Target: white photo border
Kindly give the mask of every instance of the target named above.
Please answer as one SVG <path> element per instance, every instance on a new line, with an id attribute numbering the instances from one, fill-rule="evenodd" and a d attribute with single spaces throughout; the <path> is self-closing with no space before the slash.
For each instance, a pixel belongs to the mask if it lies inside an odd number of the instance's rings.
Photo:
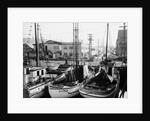
<path id="1" fill-rule="evenodd" d="M 142 8 L 8 8 L 8 81 L 7 85 L 8 95 L 8 113 L 142 113 Z M 100 99 L 94 98 L 90 99 L 84 98 L 68 98 L 64 99 L 42 98 L 31 99 L 27 98 L 23 98 L 23 80 L 22 82 L 23 76 L 23 66 L 22 62 L 23 56 L 23 22 L 128 22 L 128 41 L 127 45 L 128 53 L 128 74 L 127 72 L 128 80 L 128 98 L 126 99 L 120 98 L 110 99 Z"/>

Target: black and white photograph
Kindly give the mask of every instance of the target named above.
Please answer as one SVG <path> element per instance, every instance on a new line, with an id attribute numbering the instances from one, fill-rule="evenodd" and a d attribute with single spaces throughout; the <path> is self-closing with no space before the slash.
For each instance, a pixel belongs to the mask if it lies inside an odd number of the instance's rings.
<path id="1" fill-rule="evenodd" d="M 112 22 L 89 23 L 79 22 L 53 23 L 49 22 L 45 23 L 37 22 L 27 22 L 23 24 L 23 71 L 23 97 L 26 98 L 127 98 L 127 23 Z"/>
<path id="2" fill-rule="evenodd" d="M 142 113 L 142 29 L 142 8 L 63 8 L 40 8 L 8 8 L 8 81 L 7 85 L 8 101 L 8 113 L 70 113 L 115 113 Z"/>

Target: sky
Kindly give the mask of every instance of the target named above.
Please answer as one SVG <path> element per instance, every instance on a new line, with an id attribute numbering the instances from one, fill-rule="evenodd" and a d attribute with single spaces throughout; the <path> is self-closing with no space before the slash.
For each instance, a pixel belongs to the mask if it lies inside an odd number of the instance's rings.
<path id="1" fill-rule="evenodd" d="M 72 42 L 73 40 L 73 23 L 54 23 L 50 22 L 52 23 L 37 23 L 40 25 L 40 29 L 41 35 L 42 36 L 44 40 L 53 40 L 61 42 Z M 79 23 L 79 41 L 81 41 L 83 46 L 87 46 L 88 48 L 88 43 L 89 43 L 88 39 L 88 35 L 91 34 L 92 34 L 93 39 L 92 44 L 93 48 L 95 48 L 99 46 L 97 45 L 101 46 L 102 42 L 102 41 L 106 42 L 107 23 L 97 23 L 93 22 L 95 23 Z M 116 45 L 117 35 L 118 37 L 118 31 L 119 29 L 123 29 L 124 28 L 119 26 L 123 26 L 123 23 L 113 22 L 114 23 L 109 23 L 109 40 L 108 38 L 109 43 L 114 46 Z M 34 23 L 23 23 L 23 37 L 26 38 L 30 38 L 34 37 L 34 32 L 35 34 L 34 27 Z"/>

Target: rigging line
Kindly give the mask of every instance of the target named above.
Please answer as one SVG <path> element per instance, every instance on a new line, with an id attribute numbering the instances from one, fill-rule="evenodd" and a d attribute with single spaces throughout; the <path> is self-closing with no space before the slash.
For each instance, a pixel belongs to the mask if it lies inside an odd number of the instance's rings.
<path id="1" fill-rule="evenodd" d="M 111 45 L 111 40 L 110 31 L 109 29 L 108 34 L 109 40 L 108 45 L 109 49 Z"/>
<path id="2" fill-rule="evenodd" d="M 84 43 L 81 44 L 88 45 L 90 44 Z"/>
<path id="3" fill-rule="evenodd" d="M 95 34 L 102 32 L 98 30 L 96 31 L 91 32 Z M 88 35 L 87 34 L 86 32 L 82 32 L 82 36 L 84 35 Z M 103 29 L 102 31 L 104 31 Z"/>
<path id="4" fill-rule="evenodd" d="M 52 33 L 52 35 L 63 34 L 72 34 L 72 32 L 66 32 L 62 33 Z M 83 35 L 83 31 L 86 31 L 82 29 L 82 33 Z"/>
<path id="5" fill-rule="evenodd" d="M 99 27 L 92 28 L 86 29 L 81 29 L 84 31 L 96 30 L 100 29 L 99 30 L 101 29 L 103 32 L 104 26 L 99 25 L 101 26 Z M 81 23 L 81 25 L 82 25 L 82 24 Z"/>
<path id="6" fill-rule="evenodd" d="M 82 35 L 84 34 L 84 30 L 85 31 L 97 30 L 98 32 L 98 29 L 102 29 L 103 28 L 99 28 L 89 29 L 85 30 L 87 29 L 83 30 L 83 27 L 81 31 Z M 72 34 L 72 32 L 65 32 L 61 33 L 51 33 L 51 35 L 66 34 Z M 44 35 L 48 35 L 50 34 L 46 34 Z M 104 30 L 100 30 L 102 31 Z"/>
<path id="7" fill-rule="evenodd" d="M 62 34 L 72 34 L 72 32 L 65 32 L 63 33 L 51 33 L 51 35 L 55 35 Z M 48 35 L 50 34 L 45 34 Z"/>
<path id="8" fill-rule="evenodd" d="M 105 41 L 106 29 L 105 29 L 102 41 L 101 42 L 101 46 L 105 46 Z"/>
<path id="9" fill-rule="evenodd" d="M 110 41 L 109 46 L 113 46 L 112 37 L 111 36 L 111 32 L 109 30 L 109 36 L 110 40 L 109 43 Z"/>
<path id="10" fill-rule="evenodd" d="M 119 26 L 120 23 L 115 23 L 117 24 L 112 24 L 114 25 L 110 24 L 111 28 L 113 28 L 117 26 Z"/>
<path id="11" fill-rule="evenodd" d="M 44 58 L 45 56 L 44 44 L 42 43 L 44 43 L 42 35 L 41 28 L 39 24 L 38 23 L 39 27 L 38 25 L 39 28 L 40 38 L 42 45 L 40 45 L 40 47 L 42 50 L 44 54 Z M 46 61 L 47 66 L 48 66 L 48 62 L 47 64 L 48 61 Z"/>
<path id="12" fill-rule="evenodd" d="M 42 34 L 43 36 L 42 31 L 40 25 L 39 26 L 40 35 L 41 39 L 41 43 L 44 43 L 43 38 Z"/>
<path id="13" fill-rule="evenodd" d="M 81 24 L 80 26 L 80 30 L 79 28 L 80 32 L 79 35 L 80 37 L 83 36 L 83 32 Z"/>

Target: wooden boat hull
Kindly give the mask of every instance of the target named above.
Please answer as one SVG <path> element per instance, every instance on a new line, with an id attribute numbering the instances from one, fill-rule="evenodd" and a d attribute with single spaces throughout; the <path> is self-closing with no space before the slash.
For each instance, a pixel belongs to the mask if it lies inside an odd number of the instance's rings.
<path id="1" fill-rule="evenodd" d="M 82 88 L 79 89 L 80 95 L 86 98 L 114 98 L 116 95 L 118 91 L 118 90 L 117 86 L 116 89 L 115 89 L 110 92 L 106 94 L 100 94 L 99 90 L 98 92 L 97 90 L 98 93 L 94 93 L 94 91 L 90 90 L 86 90 Z"/>
<path id="2" fill-rule="evenodd" d="M 44 95 L 45 89 L 45 84 L 43 83 L 39 84 L 38 84 L 34 86 L 28 88 L 29 96 L 31 98 L 38 98 Z"/>
<path id="3" fill-rule="evenodd" d="M 112 81 L 115 83 L 108 84 L 105 88 L 105 89 L 100 88 L 100 87 L 95 85 L 95 86 L 93 85 L 89 86 L 83 83 L 80 88 L 79 91 L 81 96 L 85 97 L 86 98 L 113 98 L 117 96 L 115 95 L 117 95 L 119 91 L 120 78 L 118 75 L 118 79 Z"/>
<path id="4" fill-rule="evenodd" d="M 59 67 L 57 66 L 48 66 L 48 69 L 53 70 L 55 70 Z"/>
<path id="5" fill-rule="evenodd" d="M 51 85 L 48 86 L 48 90 L 51 97 L 54 98 L 68 98 L 73 97 L 79 94 L 79 92 L 80 84 L 78 83 L 77 85 L 73 86 L 65 86 L 59 87 Z"/>
<path id="6" fill-rule="evenodd" d="M 100 66 L 99 70 L 97 74 L 94 75 L 96 76 L 90 79 L 85 80 L 85 81 L 81 86 L 79 90 L 81 96 L 88 98 L 113 98 L 117 96 L 119 89 L 120 80 L 120 76 L 117 70 L 111 65 L 107 64 L 107 66 Z"/>
<path id="7" fill-rule="evenodd" d="M 43 96 L 45 94 L 45 90 L 43 90 L 29 97 L 32 98 L 39 98 Z"/>

